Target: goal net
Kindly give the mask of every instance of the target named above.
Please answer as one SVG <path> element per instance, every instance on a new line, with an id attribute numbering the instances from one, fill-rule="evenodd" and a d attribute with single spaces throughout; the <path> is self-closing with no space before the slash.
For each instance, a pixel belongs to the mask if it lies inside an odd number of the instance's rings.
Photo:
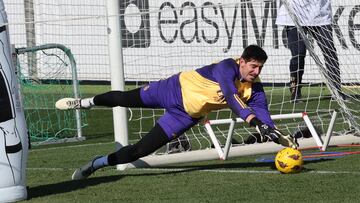
<path id="1" fill-rule="evenodd" d="M 270 111 L 272 115 L 283 115 L 306 112 L 317 133 L 324 136 L 328 129 L 334 110 L 338 112 L 334 125 L 333 135 L 342 135 L 359 132 L 359 113 L 357 109 L 359 105 L 359 71 L 356 67 L 359 57 L 358 7 L 356 0 L 340 1 L 332 1 L 333 34 L 341 77 L 341 86 L 328 70 L 324 58 L 329 57 L 330 52 L 325 52 L 325 56 L 312 36 L 299 29 L 306 42 L 307 54 L 305 58 L 305 69 L 301 84 L 301 102 L 291 102 L 290 74 L 289 65 L 292 56 L 288 46 L 285 28 L 276 24 L 279 2 L 274 0 L 210 1 L 185 1 L 173 0 L 167 1 L 149 0 L 119 1 L 120 15 L 108 16 L 106 12 L 106 1 L 95 0 L 57 1 L 33 0 L 33 4 L 29 7 L 33 12 L 33 18 L 23 20 L 26 12 L 20 12 L 24 3 L 5 2 L 10 24 L 10 36 L 13 44 L 24 46 L 26 37 L 25 25 L 34 24 L 36 43 L 60 43 L 71 49 L 76 57 L 79 80 L 95 82 L 110 81 L 108 41 L 107 33 L 112 31 L 107 24 L 108 18 L 120 18 L 124 72 L 127 88 L 132 89 L 156 80 L 165 78 L 184 70 L 192 70 L 228 58 L 237 58 L 248 44 L 256 44 L 264 48 L 269 57 L 261 73 L 261 79 L 264 84 Z M 180 142 L 174 142 L 155 153 L 160 154 L 183 151 L 197 152 L 203 150 L 214 152 L 214 144 L 202 122 L 185 133 Z M 165 111 L 139 108 L 133 108 L 128 110 L 129 124 L 129 142 L 134 143 L 147 133 Z M 261 153 L 264 147 L 273 143 L 258 143 L 256 130 L 239 121 L 235 126 L 231 141 L 233 150 L 237 145 L 250 154 Z M 282 118 L 275 121 L 277 127 L 283 131 L 294 134 L 301 140 L 312 140 L 311 144 L 316 145 L 312 139 L 305 139 L 313 135 L 302 117 L 293 117 Z M 226 145 L 230 124 L 210 125 L 221 147 Z M 207 120 L 232 119 L 234 116 L 228 108 L 208 114 Z M 300 29 L 297 17 L 288 5 L 285 9 L 292 13 L 291 18 Z M 349 98 L 345 101 L 335 89 L 340 85 L 343 93 Z M 173 153 L 177 156 L 185 153 Z"/>
<path id="2" fill-rule="evenodd" d="M 274 115 L 279 115 L 306 112 L 315 128 L 317 133 L 323 136 L 327 132 L 333 111 L 339 111 L 334 128 L 334 134 L 340 135 L 359 132 L 359 114 L 357 108 L 359 101 L 358 71 L 356 67 L 359 50 L 356 44 L 360 37 L 355 28 L 357 7 L 354 1 L 341 2 L 333 0 L 334 32 L 334 41 L 336 50 L 330 51 L 328 47 L 322 52 L 313 35 L 305 34 L 298 22 L 298 18 L 290 6 L 284 8 L 290 13 L 295 26 L 299 27 L 300 33 L 305 42 L 307 54 L 304 60 L 305 68 L 301 83 L 296 84 L 296 88 L 301 89 L 301 99 L 294 103 L 291 98 L 292 91 L 289 64 L 292 57 L 289 48 L 285 27 L 276 24 L 276 20 L 280 1 L 264 1 L 214 2 L 202 1 L 191 2 L 181 1 L 172 1 L 160 2 L 148 1 L 124 2 L 121 10 L 123 37 L 125 69 L 127 76 L 126 81 L 151 81 L 166 77 L 184 70 L 192 70 L 229 57 L 237 58 L 246 46 L 252 44 L 260 45 L 267 51 L 269 58 L 264 67 L 260 76 L 264 84 L 270 111 Z M 166 148 L 165 152 L 182 151 L 213 148 L 214 144 L 208 135 L 208 130 L 204 128 L 204 123 L 200 124 L 188 131 L 180 140 L 185 144 L 190 143 L 186 147 L 182 147 L 180 142 L 176 140 Z M 275 120 L 276 126 L 286 132 L 296 135 L 299 139 L 313 137 L 302 117 L 295 118 Z M 133 109 L 132 121 L 141 127 L 138 133 L 141 138 L 154 123 L 164 112 L 159 110 Z M 258 137 L 255 130 L 243 123 L 237 123 L 231 141 L 234 146 L 242 146 L 258 143 Z M 221 146 L 225 146 L 229 128 L 229 125 L 214 125 L 212 128 Z M 235 117 L 230 110 L 226 109 L 209 114 L 207 119 L 216 120 Z M 341 77 L 342 85 L 335 72 L 333 51 L 337 55 Z M 320 44 L 322 48 L 328 44 Z"/>
<path id="3" fill-rule="evenodd" d="M 58 98 L 65 97 L 80 97 L 77 76 L 75 60 L 70 50 L 63 45 L 59 44 L 46 44 L 38 46 L 19 48 L 15 49 L 13 54 L 16 66 L 17 75 L 20 85 L 20 89 L 22 96 L 23 105 L 25 110 L 25 117 L 28 127 L 30 139 L 33 144 L 44 144 L 66 142 L 78 140 L 83 140 L 81 128 L 85 125 L 86 121 L 85 113 L 81 114 L 79 110 L 74 112 L 64 111 L 55 111 L 54 104 Z"/>

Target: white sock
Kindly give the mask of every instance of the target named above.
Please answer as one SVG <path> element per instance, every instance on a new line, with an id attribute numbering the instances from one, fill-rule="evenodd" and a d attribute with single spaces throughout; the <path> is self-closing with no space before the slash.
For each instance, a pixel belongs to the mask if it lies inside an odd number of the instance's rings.
<path id="1" fill-rule="evenodd" d="M 93 162 L 93 166 L 95 170 L 96 170 L 103 167 L 108 166 L 108 156 L 103 156 L 99 158 L 98 158 Z"/>
<path id="2" fill-rule="evenodd" d="M 89 98 L 87 98 L 81 99 L 81 106 L 85 108 L 88 108 L 95 105 L 93 99 L 95 98 L 93 97 Z"/>

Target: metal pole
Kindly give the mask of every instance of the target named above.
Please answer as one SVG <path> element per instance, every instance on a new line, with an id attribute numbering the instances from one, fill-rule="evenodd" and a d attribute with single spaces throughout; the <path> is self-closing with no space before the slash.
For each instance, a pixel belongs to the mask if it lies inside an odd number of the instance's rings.
<path id="1" fill-rule="evenodd" d="M 77 75 L 77 71 L 76 62 L 72 53 L 70 49 L 63 45 L 61 44 L 52 43 L 48 44 L 31 47 L 18 48 L 17 51 L 18 54 L 23 54 L 28 52 L 30 53 L 34 53 L 39 50 L 53 49 L 56 48 L 61 50 L 66 54 L 69 59 L 71 65 L 72 75 L 73 88 L 74 96 L 75 98 L 79 98 L 80 94 L 78 80 Z M 75 112 L 77 131 L 77 139 L 80 140 L 84 140 L 85 138 L 86 137 L 82 137 L 82 129 L 81 114 L 81 110 L 77 109 Z"/>
<path id="2" fill-rule="evenodd" d="M 35 21 L 34 14 L 34 9 L 33 0 L 24 0 L 24 5 L 25 21 L 29 23 L 25 23 L 26 35 L 26 41 L 27 47 L 32 47 L 36 46 L 35 28 L 35 24 L 33 22 Z M 36 52 L 29 52 L 28 54 L 27 52 L 28 60 L 27 58 L 28 64 L 29 78 L 33 80 L 34 81 L 38 82 L 38 74 L 37 67 Z"/>
<path id="3" fill-rule="evenodd" d="M 79 98 L 80 97 L 78 80 L 77 75 L 77 69 L 75 60 L 72 53 L 70 52 L 72 51 L 64 46 L 62 49 L 66 54 L 68 57 L 69 58 L 72 70 L 72 77 L 74 96 L 75 98 Z M 75 113 L 77 128 L 77 138 L 82 138 L 82 129 L 81 116 L 81 110 L 76 108 Z"/>
<path id="4" fill-rule="evenodd" d="M 331 121 L 330 121 L 326 135 L 324 142 L 324 143 L 321 150 L 324 151 L 326 151 L 326 149 L 330 141 L 335 123 L 337 115 L 337 111 L 335 110 L 332 115 Z"/>
<path id="5" fill-rule="evenodd" d="M 237 119 L 233 118 L 230 124 L 230 125 L 227 138 L 224 150 L 224 153 L 223 160 L 226 160 L 228 156 L 231 144 L 232 144 L 231 141 L 234 130 L 235 125 L 236 121 L 236 120 Z"/>
<path id="6" fill-rule="evenodd" d="M 106 0 L 107 6 L 108 34 L 108 40 L 109 54 L 111 73 L 111 90 L 124 90 L 125 88 L 124 76 L 123 61 L 122 44 L 120 23 L 120 19 L 119 0 Z M 115 134 L 116 150 L 124 146 L 128 145 L 128 134 L 127 115 L 126 108 L 122 107 L 114 107 L 113 110 L 114 134 Z M 126 166 L 122 165 L 118 165 L 116 168 L 120 170 L 125 169 Z"/>

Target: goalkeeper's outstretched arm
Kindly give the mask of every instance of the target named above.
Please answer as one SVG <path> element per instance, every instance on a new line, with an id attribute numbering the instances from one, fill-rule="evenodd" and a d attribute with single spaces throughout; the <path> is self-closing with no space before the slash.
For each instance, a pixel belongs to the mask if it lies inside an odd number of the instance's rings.
<path id="1" fill-rule="evenodd" d="M 279 130 L 268 125 L 262 122 L 253 114 L 250 114 L 246 120 L 250 125 L 250 126 L 255 127 L 258 132 L 260 133 L 261 141 L 264 142 L 268 140 L 274 141 L 274 142 L 282 145 L 282 146 L 294 148 L 296 149 L 299 146 L 297 142 L 296 138 L 289 134 L 286 135 Z"/>

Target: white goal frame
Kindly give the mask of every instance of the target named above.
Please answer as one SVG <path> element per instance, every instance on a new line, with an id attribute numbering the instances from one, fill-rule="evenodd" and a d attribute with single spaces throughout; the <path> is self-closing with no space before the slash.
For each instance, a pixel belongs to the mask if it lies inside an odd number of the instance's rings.
<path id="1" fill-rule="evenodd" d="M 202 150 L 198 150 L 172 154 L 156 155 L 150 155 L 128 164 L 124 169 L 150 167 L 157 167 L 172 164 L 186 163 L 190 162 L 214 160 L 219 159 L 225 161 L 227 158 L 271 153 L 275 153 L 284 147 L 273 142 L 269 142 L 257 144 L 251 144 L 236 146 L 231 146 L 231 142 L 230 142 L 235 123 L 245 122 L 241 119 L 237 118 L 235 119 L 209 120 L 205 124 L 208 133 L 215 147 L 216 148 L 207 148 Z M 323 141 L 316 131 L 306 112 L 290 114 L 273 115 L 272 120 L 301 118 L 304 120 L 312 135 L 313 139 L 302 139 L 298 141 L 301 148 L 315 147 L 324 152 L 330 143 L 336 145 L 347 144 L 351 143 L 360 144 L 359 138 L 353 135 L 331 136 L 335 120 L 337 115 L 337 111 L 334 111 L 325 137 Z M 222 125 L 225 124 L 229 124 L 229 133 L 227 138 L 225 148 L 221 147 L 212 129 L 212 125 Z"/>
<path id="2" fill-rule="evenodd" d="M 225 160 L 227 159 L 231 145 L 231 141 L 234 129 L 235 124 L 238 123 L 243 123 L 244 121 L 243 119 L 239 118 L 233 119 L 226 119 L 210 120 L 205 123 L 205 127 L 211 139 L 218 154 L 220 159 Z M 324 145 L 321 139 L 315 129 L 306 112 L 301 113 L 283 114 L 273 115 L 271 116 L 272 120 L 286 119 L 290 119 L 301 118 L 305 121 L 306 125 L 310 131 L 314 140 L 315 140 L 317 146 L 320 148 Z M 224 148 L 221 148 L 219 140 L 217 139 L 213 130 L 211 126 L 214 125 L 220 125 L 223 124 L 229 124 L 228 137 L 227 135 L 226 143 Z"/>
<path id="3" fill-rule="evenodd" d="M 271 142 L 257 144 L 253 144 L 241 146 L 231 146 L 231 140 L 233 133 L 235 123 L 245 122 L 239 118 L 236 119 L 210 120 L 206 122 L 205 127 L 215 148 L 211 148 L 174 154 L 156 155 L 152 155 L 145 157 L 127 165 L 118 165 L 117 169 L 122 170 L 126 168 L 141 167 L 148 167 L 196 161 L 201 161 L 217 159 L 225 160 L 230 157 L 234 157 L 276 152 L 282 148 L 282 146 Z M 112 40 L 116 39 L 115 43 L 109 43 L 110 56 L 111 78 L 112 89 L 123 89 L 124 79 L 124 66 L 122 60 L 122 43 L 120 31 L 121 30 L 120 23 L 113 17 L 121 15 L 118 8 L 119 1 L 114 0 L 107 1 L 108 18 L 109 42 L 115 42 Z M 282 119 L 287 119 L 302 118 L 305 122 L 312 135 L 313 139 L 303 139 L 299 141 L 300 147 L 309 147 L 315 146 L 322 150 L 326 150 L 327 145 L 330 143 L 330 138 L 334 123 L 331 121 L 335 120 L 336 112 L 333 114 L 333 118 L 330 122 L 325 142 L 322 141 L 311 122 L 306 112 L 300 112 L 302 113 L 297 113 L 277 115 L 272 116 L 273 120 Z M 117 148 L 128 145 L 127 127 L 123 125 L 127 123 L 126 115 L 126 111 L 119 111 L 115 108 L 113 112 L 114 122 L 115 126 L 114 131 Z M 226 140 L 225 148 L 221 148 L 220 144 L 216 137 L 214 132 L 212 129 L 212 125 L 222 125 L 225 124 L 229 124 L 229 131 Z M 339 137 L 333 137 L 332 142 L 337 144 L 354 143 L 359 142 L 358 137 L 350 136 L 343 136 Z M 118 127 L 120 123 L 122 127 Z"/>

